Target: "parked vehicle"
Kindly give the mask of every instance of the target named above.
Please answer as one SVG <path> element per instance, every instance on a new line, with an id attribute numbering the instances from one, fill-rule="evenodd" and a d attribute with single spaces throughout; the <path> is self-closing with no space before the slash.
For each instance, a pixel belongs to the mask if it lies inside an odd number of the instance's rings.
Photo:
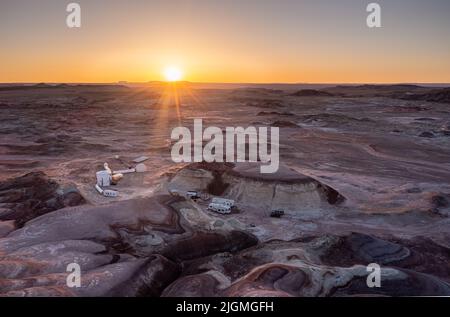
<path id="1" fill-rule="evenodd" d="M 278 209 L 277 210 L 273 210 L 270 215 L 270 217 L 277 218 L 281 218 L 285 214 L 284 210 Z"/>
<path id="2" fill-rule="evenodd" d="M 191 199 L 194 200 L 196 200 L 200 198 L 200 197 L 197 191 L 187 191 L 186 196 Z"/>
<path id="3" fill-rule="evenodd" d="M 210 203 L 208 207 L 208 209 L 219 213 L 222 214 L 227 214 L 231 213 L 231 207 L 226 205 L 215 203 Z"/>

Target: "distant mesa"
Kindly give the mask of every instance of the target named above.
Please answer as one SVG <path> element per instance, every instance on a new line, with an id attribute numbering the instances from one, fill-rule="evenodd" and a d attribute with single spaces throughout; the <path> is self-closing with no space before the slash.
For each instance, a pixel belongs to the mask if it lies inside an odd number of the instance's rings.
<path id="1" fill-rule="evenodd" d="M 8 85 L 0 86 L 0 91 L 28 90 L 45 89 L 59 89 L 72 88 L 105 89 L 129 89 L 127 86 L 115 84 L 71 84 L 71 85 L 63 83 L 57 84 L 37 83 L 39 84 L 34 84 Z"/>
<path id="2" fill-rule="evenodd" d="M 434 89 L 429 91 L 425 93 L 415 94 L 406 94 L 400 97 L 402 99 L 409 100 L 426 101 L 431 102 L 450 103 L 450 88 L 442 88 L 440 89 Z"/>
<path id="3" fill-rule="evenodd" d="M 243 88 L 239 88 L 235 89 L 235 92 L 246 93 L 255 93 L 274 94 L 282 94 L 283 92 L 283 90 L 277 89 L 273 89 L 261 87 L 260 88 L 256 87 L 245 87 Z"/>
<path id="4" fill-rule="evenodd" d="M 64 84 L 59 84 L 54 87 L 61 88 L 66 88 L 70 87 L 70 85 L 63 83 Z"/>
<path id="5" fill-rule="evenodd" d="M 35 85 L 29 86 L 32 88 L 67 88 L 71 86 L 69 85 L 64 83 L 60 84 L 52 84 L 40 83 Z"/>
<path id="6" fill-rule="evenodd" d="M 34 85 L 28 86 L 23 86 L 29 88 L 44 89 L 61 88 L 67 88 L 71 86 L 69 85 L 64 83 L 60 84 L 51 84 L 43 83 L 39 83 Z"/>
<path id="7" fill-rule="evenodd" d="M 339 90 L 355 92 L 365 92 L 369 91 L 376 92 L 402 92 L 419 90 L 428 88 L 417 85 L 411 84 L 394 84 L 390 85 L 374 84 L 364 84 L 362 85 L 340 85 L 326 89 L 329 91 L 335 90 Z"/>
<path id="8" fill-rule="evenodd" d="M 389 85 L 375 84 L 366 84 L 362 85 L 340 85 L 324 89 L 326 92 L 334 94 L 335 96 L 350 97 L 385 97 L 398 99 L 408 95 L 428 92 L 431 88 L 412 84 L 393 84 Z"/>
<path id="9" fill-rule="evenodd" d="M 365 85 L 349 86 L 348 86 L 343 85 L 335 87 L 338 88 L 344 89 L 346 88 L 355 89 L 366 90 L 364 89 L 379 90 L 412 90 L 424 88 L 418 85 L 410 84 L 401 84 L 383 85 L 367 84 L 363 84 Z"/>
<path id="10" fill-rule="evenodd" d="M 316 90 L 312 89 L 303 89 L 292 94 L 292 96 L 301 97 L 329 97 L 333 96 L 333 94 L 323 91 Z"/>
<path id="11" fill-rule="evenodd" d="M 44 83 L 39 83 L 37 84 L 32 86 L 32 87 L 37 88 L 51 88 L 54 86 Z"/>

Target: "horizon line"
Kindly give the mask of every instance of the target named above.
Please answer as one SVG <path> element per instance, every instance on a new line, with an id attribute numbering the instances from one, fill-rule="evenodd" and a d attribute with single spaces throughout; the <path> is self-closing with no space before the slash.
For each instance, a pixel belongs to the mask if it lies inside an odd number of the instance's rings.
<path id="1" fill-rule="evenodd" d="M 45 81 L 27 82 L 29 81 L 0 82 L 0 85 L 17 84 L 25 85 L 26 84 L 65 84 L 69 85 L 82 84 L 90 85 L 101 84 L 105 85 L 130 84 L 141 84 L 164 83 L 179 83 L 202 84 L 248 85 L 422 85 L 434 85 L 441 84 L 450 85 L 450 82 L 200 82 L 183 80 L 172 82 L 162 80 L 138 81 L 134 81 L 118 80 L 120 81 L 106 82 L 80 82 L 60 81 L 62 82 Z"/>

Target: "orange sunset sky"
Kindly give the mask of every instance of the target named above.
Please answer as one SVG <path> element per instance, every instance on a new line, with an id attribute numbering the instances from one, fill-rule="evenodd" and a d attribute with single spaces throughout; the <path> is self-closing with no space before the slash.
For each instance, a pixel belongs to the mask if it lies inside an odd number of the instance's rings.
<path id="1" fill-rule="evenodd" d="M 254 83 L 297 82 L 333 83 L 450 82 L 450 0 L 419 1 L 415 0 L 377 1 L 382 7 L 382 28 L 372 30 L 366 26 L 366 7 L 369 1 L 355 0 L 272 0 L 227 0 L 185 0 L 145 1 L 91 0 L 77 1 L 82 7 L 82 28 L 70 29 L 65 25 L 67 0 L 1 0 L 0 5 L 0 82 L 113 82 L 120 81 L 141 82 L 164 79 L 163 69 L 174 64 L 183 72 L 183 80 L 202 82 L 250 82 Z"/>

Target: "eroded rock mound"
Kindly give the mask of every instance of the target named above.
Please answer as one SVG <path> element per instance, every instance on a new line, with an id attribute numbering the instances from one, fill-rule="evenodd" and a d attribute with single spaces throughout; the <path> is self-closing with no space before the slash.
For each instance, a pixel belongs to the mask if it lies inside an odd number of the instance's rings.
<path id="1" fill-rule="evenodd" d="M 17 227 L 23 226 L 26 222 L 49 212 L 69 206 L 77 206 L 85 203 L 84 199 L 75 187 L 63 187 L 53 180 L 49 179 L 43 172 L 33 172 L 20 177 L 11 179 L 0 183 L 0 221 L 7 221 L 14 220 Z"/>
<path id="2" fill-rule="evenodd" d="M 367 287 L 366 277 L 354 278 L 344 287 L 338 289 L 331 295 L 336 296 L 359 296 L 368 295 L 391 296 L 449 296 L 450 292 L 450 285 L 431 275 L 425 274 L 403 269 L 385 269 L 381 276 L 381 288 L 376 287 L 372 288 Z"/>
<path id="3" fill-rule="evenodd" d="M 163 294 L 167 296 L 354 296 L 377 295 L 385 296 L 426 295 L 450 295 L 450 286 L 447 282 L 450 273 L 442 274 L 438 278 L 430 267 L 419 272 L 419 266 L 412 265 L 411 259 L 424 260 L 420 256 L 422 251 L 404 246 L 400 244 L 360 234 L 351 234 L 343 237 L 328 235 L 292 241 L 272 241 L 232 254 L 228 253 L 215 255 L 183 263 L 183 276 L 168 287 Z M 366 262 L 372 263 L 377 260 L 381 268 L 381 288 L 368 288 Z M 340 244 L 346 243 L 348 249 L 344 250 Z M 341 262 L 339 256 L 343 258 Z"/>
<path id="4" fill-rule="evenodd" d="M 215 271 L 209 271 L 204 273 L 196 275 L 192 275 L 181 277 L 164 290 L 161 296 L 168 297 L 213 297 L 220 296 L 223 289 L 230 285 L 228 278 L 219 272 Z"/>
<path id="5" fill-rule="evenodd" d="M 302 270 L 293 266 L 277 264 L 270 264 L 256 269 L 239 281 L 235 283 L 226 290 L 225 294 L 229 296 L 268 296 L 272 297 L 297 296 L 303 296 L 302 290 L 305 290 L 311 283 L 309 276 Z"/>
<path id="6" fill-rule="evenodd" d="M 314 179 L 298 173 L 282 165 L 277 172 L 272 174 L 260 174 L 260 164 L 254 163 L 240 163 L 235 165 L 215 163 L 203 164 L 192 164 L 180 170 L 171 180 L 169 188 L 183 191 L 194 190 L 207 192 L 213 195 L 221 195 L 235 200 L 239 203 L 269 210 L 278 208 L 293 212 L 298 211 L 316 209 L 322 207 L 342 203 L 345 199 L 341 194 L 332 188 Z"/>
<path id="7" fill-rule="evenodd" d="M 431 212 L 438 215 L 445 217 L 446 217 L 450 216 L 450 195 L 444 194 L 436 194 L 431 197 Z"/>
<path id="8" fill-rule="evenodd" d="M 413 272 L 423 273 L 431 276 L 435 276 L 441 278 L 446 282 L 450 282 L 450 269 L 448 265 L 450 258 L 450 250 L 446 247 L 426 238 L 419 237 L 409 240 L 394 239 L 390 241 L 359 233 L 353 233 L 347 236 L 335 238 L 333 243 L 326 249 L 321 257 L 321 261 L 327 265 L 338 266 L 367 265 L 371 263 L 398 267 Z"/>
<path id="9" fill-rule="evenodd" d="M 180 212 L 180 208 L 188 208 L 183 199 L 166 195 L 160 195 L 147 198 L 135 199 L 98 206 L 84 205 L 64 208 L 53 211 L 49 211 L 25 223 L 23 227 L 13 231 L 6 237 L 0 239 L 0 296 L 159 296 L 163 290 L 181 274 L 181 261 L 203 257 L 222 252 L 235 252 L 257 244 L 257 239 L 251 235 L 240 231 L 223 228 L 216 230 L 205 228 L 193 228 Z M 82 283 L 80 288 L 71 288 L 67 286 L 67 266 L 72 263 L 79 264 L 82 274 Z M 37 199 L 37 205 L 43 205 L 52 195 L 45 194 L 30 196 Z M 18 183 L 13 183 L 10 188 L 4 185 L 3 190 L 15 190 Z M 57 191 L 57 184 L 49 180 L 43 184 L 54 184 L 53 191 Z"/>
<path id="10" fill-rule="evenodd" d="M 338 242 L 330 249 L 330 253 L 323 256 L 323 261 L 332 265 L 337 265 L 348 266 L 356 264 L 362 264 L 366 265 L 370 263 L 377 263 L 381 265 L 391 264 L 402 260 L 410 256 L 410 250 L 402 245 L 376 238 L 371 236 L 358 233 L 353 233 L 345 237 L 340 238 Z"/>

